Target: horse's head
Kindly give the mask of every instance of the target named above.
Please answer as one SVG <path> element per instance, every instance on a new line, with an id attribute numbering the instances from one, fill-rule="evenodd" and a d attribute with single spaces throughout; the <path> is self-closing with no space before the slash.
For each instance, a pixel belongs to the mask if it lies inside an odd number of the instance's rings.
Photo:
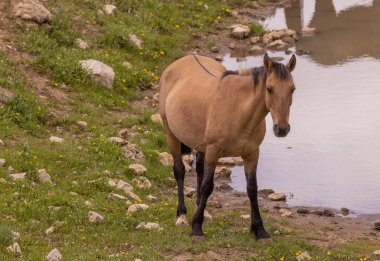
<path id="1" fill-rule="evenodd" d="M 270 59 L 266 53 L 264 59 L 264 67 L 267 73 L 265 100 L 266 106 L 272 117 L 273 121 L 273 128 L 274 134 L 278 137 L 285 137 L 289 133 L 290 129 L 289 121 L 290 107 L 292 103 L 292 98 L 295 87 L 291 73 L 294 69 L 296 64 L 296 58 L 294 54 L 286 66 Z"/>

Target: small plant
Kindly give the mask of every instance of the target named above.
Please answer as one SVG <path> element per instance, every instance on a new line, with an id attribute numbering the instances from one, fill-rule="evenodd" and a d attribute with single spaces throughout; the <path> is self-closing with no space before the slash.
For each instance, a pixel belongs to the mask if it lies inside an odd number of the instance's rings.
<path id="1" fill-rule="evenodd" d="M 251 35 L 256 35 L 261 36 L 266 32 L 262 25 L 258 24 L 252 24 L 249 26 Z"/>

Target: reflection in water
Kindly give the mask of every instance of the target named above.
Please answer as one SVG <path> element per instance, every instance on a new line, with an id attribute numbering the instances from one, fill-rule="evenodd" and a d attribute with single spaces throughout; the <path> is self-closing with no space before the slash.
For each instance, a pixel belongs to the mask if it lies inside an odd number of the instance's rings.
<path id="1" fill-rule="evenodd" d="M 298 49 L 309 51 L 312 59 L 321 64 L 330 65 L 340 63 L 352 58 L 358 58 L 364 56 L 371 56 L 380 60 L 380 37 L 378 25 L 380 24 L 380 0 L 323 0 L 311 1 L 295 0 L 293 6 L 277 9 L 274 15 L 262 23 L 269 29 L 290 28 L 297 31 L 306 26 L 317 28 L 318 32 L 314 37 L 307 37 L 301 38 L 296 47 Z"/>
<path id="2" fill-rule="evenodd" d="M 375 29 L 380 21 L 380 0 L 371 1 L 372 5 L 368 6 L 369 1 L 356 1 L 361 6 L 351 6 L 337 12 L 336 3 L 351 2 L 355 1 L 316 0 L 314 12 L 310 21 L 310 26 L 317 27 L 320 32 L 314 37 L 301 38 L 296 48 L 311 50 L 311 55 L 297 56 L 297 65 L 294 74 L 297 89 L 291 111 L 290 122 L 292 130 L 287 138 L 277 139 L 270 130 L 262 144 L 258 173 L 259 188 L 272 188 L 277 191 L 294 193 L 294 198 L 288 202 L 293 205 L 317 205 L 338 208 L 347 207 L 360 213 L 380 213 L 380 162 L 378 158 L 380 154 L 380 102 L 380 75 L 380 36 Z M 289 27 L 302 26 L 302 18 L 299 1 L 298 8 L 292 7 L 278 10 L 285 18 Z M 235 59 L 226 57 L 225 66 L 230 69 L 262 65 L 262 56 L 258 57 L 248 57 L 246 62 L 238 63 Z M 242 167 L 234 168 L 232 186 L 239 190 L 245 191 L 245 179 Z M 280 52 L 274 52 L 270 56 L 284 56 L 286 63 L 290 56 Z M 281 24 L 274 15 L 268 25 Z M 271 129 L 272 122 L 270 114 L 267 119 L 268 131 Z"/>

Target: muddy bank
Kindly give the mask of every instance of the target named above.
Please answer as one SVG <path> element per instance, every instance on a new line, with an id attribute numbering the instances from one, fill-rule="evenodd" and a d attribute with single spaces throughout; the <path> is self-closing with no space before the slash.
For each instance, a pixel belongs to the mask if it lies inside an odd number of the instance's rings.
<path id="1" fill-rule="evenodd" d="M 341 211 L 336 209 L 316 207 L 289 207 L 285 201 L 273 201 L 269 200 L 266 193 L 259 193 L 259 202 L 261 210 L 265 216 L 265 221 L 269 225 L 272 219 L 283 221 L 291 227 L 295 227 L 304 232 L 303 238 L 318 246 L 329 246 L 342 244 L 358 240 L 364 240 L 376 244 L 380 244 L 380 230 L 375 230 L 375 222 L 380 221 L 380 214 L 367 214 L 354 217 L 349 216 L 345 217 L 341 215 Z M 235 191 L 229 186 L 229 179 L 215 179 L 215 187 L 208 203 L 207 209 L 212 216 L 218 216 L 222 217 L 233 211 L 237 211 L 241 214 L 241 219 L 249 219 L 250 211 L 250 206 L 249 199 L 246 193 Z M 185 186 L 196 188 L 196 174 L 194 170 L 186 175 Z M 292 212 L 286 216 L 285 212 Z"/>

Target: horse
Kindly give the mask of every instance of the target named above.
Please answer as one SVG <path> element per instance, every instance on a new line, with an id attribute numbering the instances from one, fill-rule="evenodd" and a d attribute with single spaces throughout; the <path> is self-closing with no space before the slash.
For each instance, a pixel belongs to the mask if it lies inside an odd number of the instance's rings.
<path id="1" fill-rule="evenodd" d="M 251 210 L 251 232 L 257 240 L 270 240 L 270 236 L 265 229 L 260 213 L 257 196 L 257 168 L 259 156 L 259 148 L 264 138 L 266 131 L 265 117 L 270 113 L 273 120 L 273 130 L 276 137 L 284 137 L 290 132 L 289 117 L 295 85 L 291 73 L 296 65 L 296 58 L 294 54 L 286 65 L 273 60 L 265 53 L 263 60 L 263 66 L 239 71 L 228 71 L 222 64 L 208 57 L 197 55 L 188 55 L 174 62 L 166 68 L 159 81 L 160 91 L 159 111 L 166 132 L 169 151 L 173 157 L 173 171 L 178 187 L 177 225 L 187 225 L 187 211 L 184 201 L 184 181 L 185 171 L 182 156 L 196 150 L 197 195 L 196 200 L 196 211 L 193 216 L 191 236 L 203 238 L 203 232 L 202 227 L 207 200 L 214 188 L 214 173 L 218 159 L 222 157 L 232 157 L 241 156 L 244 162 L 244 167 L 247 185 L 247 193 L 250 200 Z"/>

